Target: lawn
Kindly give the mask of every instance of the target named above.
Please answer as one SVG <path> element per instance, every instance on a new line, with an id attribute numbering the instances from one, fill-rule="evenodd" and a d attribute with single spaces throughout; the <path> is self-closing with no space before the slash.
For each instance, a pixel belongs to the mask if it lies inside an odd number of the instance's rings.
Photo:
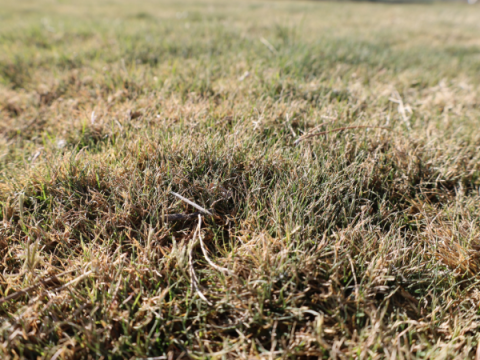
<path id="1" fill-rule="evenodd" d="M 288 1 L 152 0 L 84 0 L 0 0 L 0 358 L 5 359 L 230 359 L 234 358 L 413 359 L 475 359 L 480 330 L 480 7 L 460 3 L 392 4 Z"/>

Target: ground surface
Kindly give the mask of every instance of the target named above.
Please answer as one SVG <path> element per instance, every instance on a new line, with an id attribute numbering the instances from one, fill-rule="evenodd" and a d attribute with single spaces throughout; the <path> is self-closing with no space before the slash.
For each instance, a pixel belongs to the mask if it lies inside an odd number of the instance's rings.
<path id="1" fill-rule="evenodd" d="M 461 359 L 475 357 L 479 333 L 480 274 L 480 130 L 480 7 L 461 5 L 392 5 L 308 2 L 144 1 L 139 4 L 125 1 L 0 1 L 0 358 L 157 358 L 312 357 L 344 359 Z M 175 192 L 212 212 L 213 216 L 186 215 L 199 211 L 170 192 Z M 338 128 L 370 125 L 340 132 Z"/>

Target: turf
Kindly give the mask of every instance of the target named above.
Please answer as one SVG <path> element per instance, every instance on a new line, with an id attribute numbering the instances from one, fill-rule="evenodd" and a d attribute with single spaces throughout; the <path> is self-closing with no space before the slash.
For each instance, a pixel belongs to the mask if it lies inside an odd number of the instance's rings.
<path id="1" fill-rule="evenodd" d="M 0 1 L 0 357 L 4 359 L 246 358 L 416 359 L 474 359 L 479 340 L 480 266 L 480 97 L 480 7 L 461 4 L 397 5 L 358 3 L 227 1 L 96 1 Z"/>

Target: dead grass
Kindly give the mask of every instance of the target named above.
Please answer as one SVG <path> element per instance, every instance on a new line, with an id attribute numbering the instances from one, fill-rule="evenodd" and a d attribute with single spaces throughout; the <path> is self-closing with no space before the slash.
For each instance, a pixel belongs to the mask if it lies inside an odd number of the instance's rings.
<path id="1" fill-rule="evenodd" d="M 90 358 L 212 358 L 457 359 L 474 358 L 478 344 L 480 244 L 480 135 L 478 7 L 457 4 L 397 5 L 296 2 L 143 2 L 134 6 L 124 1 L 82 3 L 2 0 L 0 10 L 0 354 L 2 358 L 63 359 Z M 200 217 L 197 209 L 171 193 L 179 194 L 213 214 Z"/>

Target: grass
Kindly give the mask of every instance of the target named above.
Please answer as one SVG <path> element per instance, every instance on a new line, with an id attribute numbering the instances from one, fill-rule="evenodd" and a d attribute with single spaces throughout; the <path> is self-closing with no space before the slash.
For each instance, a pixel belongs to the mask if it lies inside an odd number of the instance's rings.
<path id="1" fill-rule="evenodd" d="M 0 354 L 3 359 L 50 359 L 197 358 L 467 359 L 475 356 L 480 325 L 480 155 L 479 146 L 480 7 L 460 4 L 386 5 L 369 3 L 174 1 L 144 1 L 134 5 L 126 1 L 0 1 Z M 200 211 L 171 193 L 176 192 L 214 215 L 199 216 Z"/>

